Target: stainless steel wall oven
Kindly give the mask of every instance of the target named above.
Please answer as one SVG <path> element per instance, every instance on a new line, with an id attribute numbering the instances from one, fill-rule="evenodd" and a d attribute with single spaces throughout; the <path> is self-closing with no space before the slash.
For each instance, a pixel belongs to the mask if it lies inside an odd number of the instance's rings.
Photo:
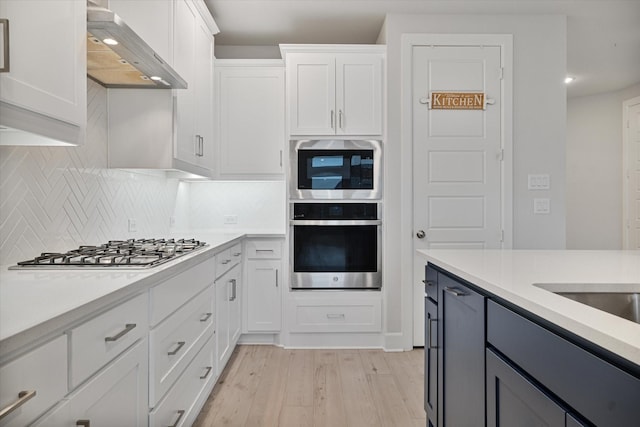
<path id="1" fill-rule="evenodd" d="M 290 218 L 291 236 L 290 240 L 291 266 L 291 289 L 380 289 L 382 280 L 381 267 L 381 221 L 379 213 L 379 202 L 353 203 L 341 201 L 330 202 L 295 202 L 290 205 L 291 213 Z"/>
<path id="2" fill-rule="evenodd" d="M 380 141 L 376 140 L 291 140 L 290 198 L 298 200 L 329 200 L 380 199 L 382 192 L 382 153 Z"/>

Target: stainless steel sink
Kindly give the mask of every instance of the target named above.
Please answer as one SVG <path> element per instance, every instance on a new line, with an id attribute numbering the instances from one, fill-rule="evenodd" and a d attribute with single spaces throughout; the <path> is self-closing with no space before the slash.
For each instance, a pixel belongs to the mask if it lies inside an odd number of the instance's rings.
<path id="1" fill-rule="evenodd" d="M 640 324 L 640 293 L 630 292 L 556 292 L 554 293 L 592 307 Z"/>

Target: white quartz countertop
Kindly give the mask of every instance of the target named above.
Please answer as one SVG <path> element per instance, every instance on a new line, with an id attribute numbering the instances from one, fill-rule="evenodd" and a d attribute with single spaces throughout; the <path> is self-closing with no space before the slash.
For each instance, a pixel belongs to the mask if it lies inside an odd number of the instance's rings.
<path id="1" fill-rule="evenodd" d="M 560 296 L 550 291 L 613 291 L 640 292 L 640 251 L 590 251 L 568 250 L 468 250 L 440 249 L 436 250 L 417 250 L 431 263 L 483 289 L 640 366 L 640 324 L 619 317 Z"/>
<path id="2" fill-rule="evenodd" d="M 162 236 L 178 238 L 196 238 L 207 243 L 206 247 L 156 267 L 148 269 L 122 270 L 97 269 L 92 270 L 8 270 L 8 266 L 0 266 L 0 356 L 18 348 L 28 342 L 34 341 L 59 328 L 109 304 L 115 303 L 141 292 L 158 283 L 214 255 L 225 247 L 235 244 L 245 237 L 281 237 L 285 235 L 272 232 L 261 234 L 256 230 L 249 233 L 211 233 L 201 232 L 197 234 Z"/>

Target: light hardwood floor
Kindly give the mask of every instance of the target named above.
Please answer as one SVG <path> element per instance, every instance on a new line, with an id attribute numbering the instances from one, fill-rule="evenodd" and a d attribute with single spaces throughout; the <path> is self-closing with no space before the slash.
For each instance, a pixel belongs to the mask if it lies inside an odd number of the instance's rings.
<path id="1" fill-rule="evenodd" d="M 259 426 L 364 427 L 382 426 L 405 427 L 425 427 L 426 419 L 423 403 L 424 354 L 421 348 L 409 352 L 389 353 L 378 350 L 287 350 L 273 346 L 242 345 L 237 347 L 194 425 L 198 427 L 238 426 L 255 427 Z"/>

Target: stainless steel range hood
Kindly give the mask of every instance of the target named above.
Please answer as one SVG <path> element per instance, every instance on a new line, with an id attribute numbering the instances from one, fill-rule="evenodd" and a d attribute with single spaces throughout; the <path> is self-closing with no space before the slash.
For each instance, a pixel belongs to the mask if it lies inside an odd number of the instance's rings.
<path id="1" fill-rule="evenodd" d="M 187 88 L 187 82 L 171 67 L 137 34 L 115 13 L 105 8 L 93 5 L 90 1 L 87 6 L 87 73 L 89 77 L 107 88 L 140 88 L 163 89 L 182 89 Z"/>

